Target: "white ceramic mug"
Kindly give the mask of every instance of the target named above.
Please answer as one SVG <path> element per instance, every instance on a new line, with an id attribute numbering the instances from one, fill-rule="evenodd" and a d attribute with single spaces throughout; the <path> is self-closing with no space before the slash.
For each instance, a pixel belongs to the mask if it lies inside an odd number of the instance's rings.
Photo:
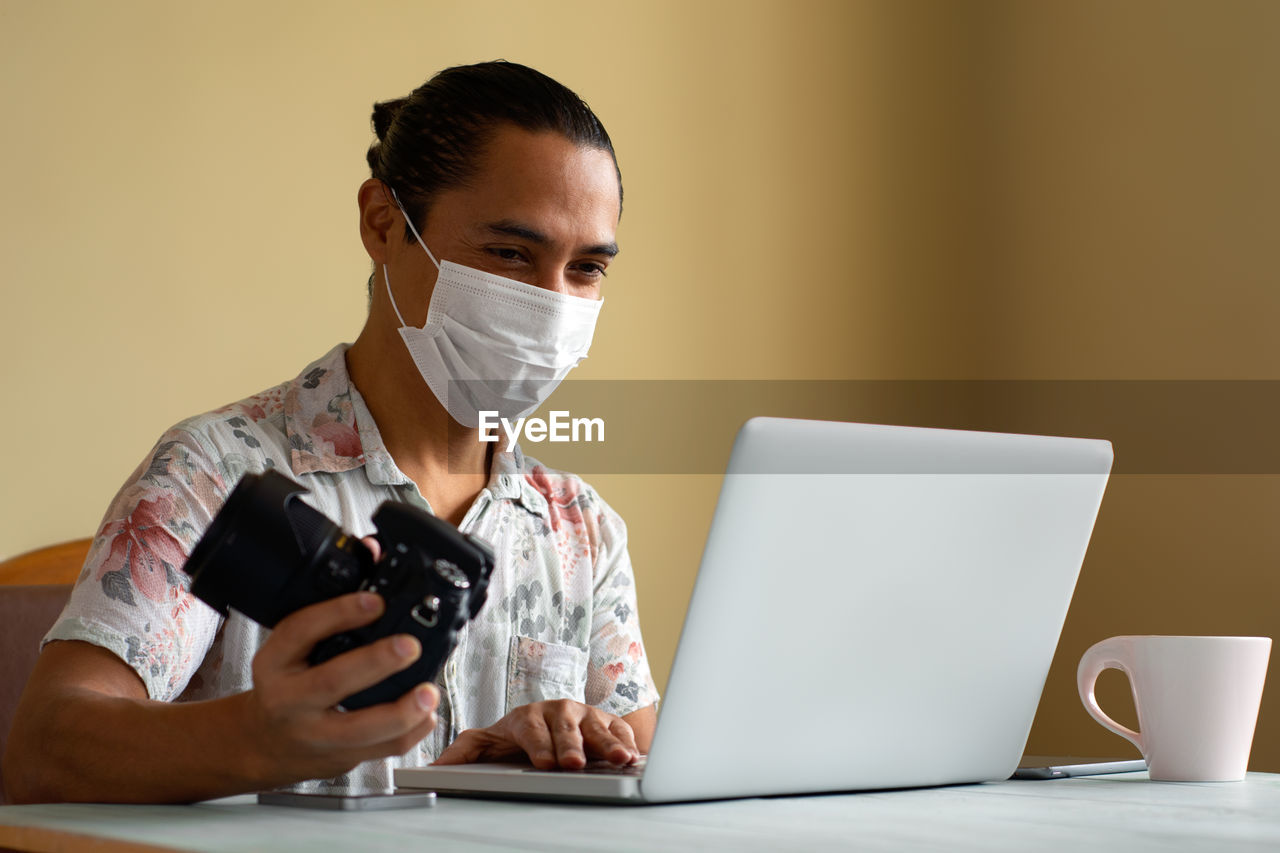
<path id="1" fill-rule="evenodd" d="M 1164 781 L 1239 781 L 1245 777 L 1271 646 L 1268 637 L 1122 636 L 1095 643 L 1083 656 L 1077 670 L 1078 691 L 1088 713 L 1103 726 L 1133 742 L 1147 761 L 1150 779 Z M 1112 720 L 1098 705 L 1094 686 L 1101 671 L 1110 668 L 1122 670 L 1130 680 L 1140 728 L 1136 733 Z"/>

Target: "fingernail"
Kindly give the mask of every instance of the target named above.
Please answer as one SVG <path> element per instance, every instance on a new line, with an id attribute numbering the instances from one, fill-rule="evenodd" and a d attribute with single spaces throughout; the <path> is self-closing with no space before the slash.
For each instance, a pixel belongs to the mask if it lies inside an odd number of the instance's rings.
<path id="1" fill-rule="evenodd" d="M 439 698 L 438 693 L 434 685 L 428 683 L 420 685 L 414 690 L 414 698 L 420 709 L 424 711 L 433 711 L 437 707 Z M 432 716 L 434 719 L 434 712 Z"/>
<path id="2" fill-rule="evenodd" d="M 381 610 L 383 606 L 383 601 L 382 597 L 376 593 L 366 592 L 359 594 L 359 605 L 362 610 L 371 613 L 377 612 Z"/>
<path id="3" fill-rule="evenodd" d="M 405 634 L 395 636 L 392 642 L 395 653 L 402 658 L 415 658 L 421 653 L 421 646 L 419 642 L 415 637 Z"/>

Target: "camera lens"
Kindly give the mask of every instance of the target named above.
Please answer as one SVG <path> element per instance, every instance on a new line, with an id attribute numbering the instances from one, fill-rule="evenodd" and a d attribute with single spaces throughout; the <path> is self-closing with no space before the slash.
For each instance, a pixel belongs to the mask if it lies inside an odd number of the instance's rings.
<path id="1" fill-rule="evenodd" d="M 260 474 L 245 474 L 189 558 L 184 570 L 192 577 L 191 592 L 227 616 L 229 606 L 265 626 L 272 627 L 282 618 L 298 608 L 357 589 L 372 559 L 364 545 L 342 533 L 341 529 L 299 498 L 304 489 L 273 469 Z"/>

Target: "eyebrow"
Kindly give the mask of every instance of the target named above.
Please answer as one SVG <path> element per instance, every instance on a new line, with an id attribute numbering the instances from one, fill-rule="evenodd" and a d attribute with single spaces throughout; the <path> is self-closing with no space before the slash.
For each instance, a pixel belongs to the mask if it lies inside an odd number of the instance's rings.
<path id="1" fill-rule="evenodd" d="M 521 238 L 539 246 L 546 246 L 551 244 L 552 240 L 545 234 L 533 228 L 511 220 L 503 220 L 487 224 L 485 229 L 493 234 Z M 577 254 L 600 255 L 611 258 L 616 256 L 620 250 L 616 242 L 609 242 L 578 247 Z"/>

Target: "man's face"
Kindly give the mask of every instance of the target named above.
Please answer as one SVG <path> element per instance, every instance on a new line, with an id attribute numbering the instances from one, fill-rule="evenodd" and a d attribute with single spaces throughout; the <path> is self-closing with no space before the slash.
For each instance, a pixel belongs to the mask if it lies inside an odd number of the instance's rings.
<path id="1" fill-rule="evenodd" d="M 423 240 L 439 261 L 449 261 L 569 295 L 599 300 L 605 271 L 617 251 L 615 236 L 620 213 L 620 190 L 613 158 L 607 151 L 581 147 L 556 133 L 532 133 L 510 126 L 499 128 L 483 157 L 479 171 L 469 185 L 440 193 L 429 210 Z M 405 321 L 420 326 L 424 321 L 437 270 L 412 238 L 395 253 L 393 279 Z"/>

